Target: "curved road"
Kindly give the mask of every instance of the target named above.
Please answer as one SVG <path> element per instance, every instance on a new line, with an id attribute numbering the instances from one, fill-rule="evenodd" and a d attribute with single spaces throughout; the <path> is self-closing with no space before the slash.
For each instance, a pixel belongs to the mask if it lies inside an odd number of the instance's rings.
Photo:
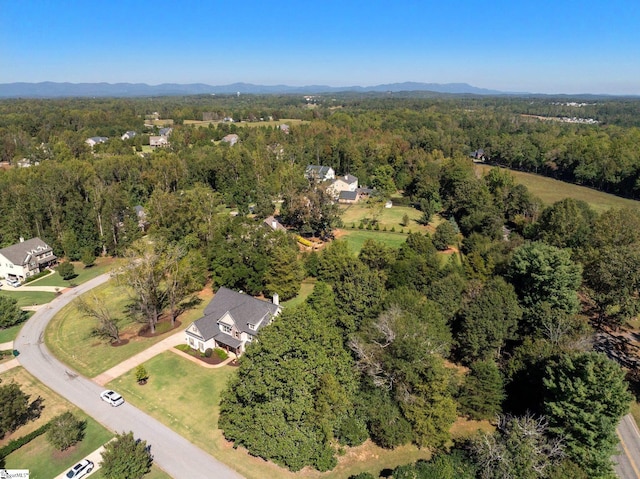
<path id="1" fill-rule="evenodd" d="M 106 274 L 89 281 L 59 296 L 35 313 L 22 328 L 19 335 L 14 342 L 14 348 L 20 353 L 17 358 L 22 366 L 43 383 L 74 404 L 112 431 L 121 432 L 133 431 L 135 436 L 147 441 L 151 448 L 155 463 L 175 479 L 209 479 L 214 477 L 221 479 L 242 479 L 240 475 L 150 416 L 127 403 L 115 409 L 99 399 L 99 393 L 104 389 L 92 381 L 80 375 L 53 357 L 44 344 L 43 339 L 46 325 L 60 309 L 81 294 L 107 281 L 110 275 Z"/>

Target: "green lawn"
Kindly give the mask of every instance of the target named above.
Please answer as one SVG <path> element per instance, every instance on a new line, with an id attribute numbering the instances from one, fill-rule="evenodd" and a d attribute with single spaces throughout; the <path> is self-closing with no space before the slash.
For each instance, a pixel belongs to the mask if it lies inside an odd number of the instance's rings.
<path id="1" fill-rule="evenodd" d="M 0 290 L 0 295 L 6 296 L 15 299 L 18 307 L 30 306 L 49 303 L 51 301 L 56 297 L 56 293 L 51 292 L 31 291 L 24 291 L 19 288 L 15 289 L 12 288 L 11 290 L 5 289 Z"/>
<path id="2" fill-rule="evenodd" d="M 34 399 L 38 397 L 43 398 L 43 409 L 40 418 L 20 428 L 11 435 L 6 437 L 0 442 L 0 446 L 7 444 L 10 440 L 23 436 L 43 425 L 56 415 L 66 411 L 71 411 L 79 418 L 87 421 L 84 440 L 72 449 L 62 453 L 55 451 L 49 444 L 44 435 L 39 437 L 6 457 L 5 467 L 9 469 L 29 469 L 31 479 L 50 479 L 61 473 L 109 440 L 114 435 L 76 407 L 45 386 L 27 372 L 20 366 L 4 373 L 0 377 L 4 383 L 14 381 L 20 384 L 23 391 Z"/>
<path id="3" fill-rule="evenodd" d="M 634 200 L 623 198 L 593 189 L 564 182 L 539 175 L 512 170 L 509 170 L 515 179 L 516 183 L 520 183 L 526 186 L 532 194 L 539 197 L 547 206 L 568 197 L 585 201 L 596 211 L 600 213 L 609 209 L 627 207 L 636 208 L 640 208 L 640 202 Z M 494 166 L 476 164 L 475 167 L 485 175 Z"/>
<path id="4" fill-rule="evenodd" d="M 4 329 L 0 329 L 0 343 L 3 343 L 15 340 L 23 324 L 23 323 L 16 325 L 9 328 Z"/>
<path id="5" fill-rule="evenodd" d="M 217 429 L 220 395 L 227 381 L 237 370 L 231 366 L 214 369 L 204 368 L 167 350 L 143 364 L 149 373 L 149 382 L 142 387 L 136 383 L 133 373 L 125 375 L 110 382 L 107 386 L 118 391 L 130 402 L 173 429 L 218 459 L 234 468 L 248 479 L 278 478 L 283 479 L 305 478 L 324 479 L 343 479 L 357 473 L 366 471 L 378 474 L 380 470 L 415 461 L 421 458 L 429 458 L 430 452 L 410 446 L 403 447 L 393 450 L 385 450 L 368 443 L 360 447 L 347 450 L 344 455 L 338 457 L 339 464 L 333 471 L 322 474 L 307 468 L 297 473 L 292 473 L 276 465 L 250 455 L 242 448 L 235 449 L 223 437 L 221 431 Z"/>
<path id="6" fill-rule="evenodd" d="M 339 237 L 341 239 L 346 240 L 350 248 L 354 254 L 358 254 L 367 239 L 372 239 L 394 248 L 398 248 L 406 241 L 407 235 L 405 234 L 370 230 L 348 229 L 341 230 Z"/>
<path id="7" fill-rule="evenodd" d="M 300 290 L 299 294 L 295 297 L 289 300 L 282 303 L 282 307 L 293 307 L 303 303 L 306 299 L 312 292 L 315 286 L 316 280 L 310 277 L 302 281 Z"/>
<path id="8" fill-rule="evenodd" d="M 386 227 L 389 232 L 393 227 L 397 233 L 403 230 L 405 234 L 409 231 L 422 233 L 429 232 L 433 233 L 435 224 L 439 223 L 439 218 L 434 217 L 434 221 L 430 224 L 426 226 L 420 224 L 416 221 L 423 215 L 420 211 L 412 207 L 404 206 L 394 206 L 390 208 L 384 208 L 375 210 L 370 208 L 364 201 L 350 205 L 340 207 L 341 213 L 341 218 L 345 227 L 350 230 L 353 225 L 357 228 L 362 220 L 377 218 L 381 231 Z M 409 222 L 406 226 L 401 224 L 405 215 L 409 216 Z"/>
<path id="9" fill-rule="evenodd" d="M 77 276 L 70 280 L 63 280 L 61 276 L 56 272 L 45 277 L 26 283 L 30 286 L 57 286 L 65 288 L 74 285 L 81 284 L 102 274 L 110 271 L 116 267 L 118 260 L 111 258 L 97 258 L 94 266 L 86 268 L 81 262 L 73 262 Z"/>
<path id="10" fill-rule="evenodd" d="M 64 452 L 58 451 L 50 445 L 45 435 L 40 436 L 6 457 L 5 467 L 9 469 L 30 469 L 30 478 L 39 479 L 48 479 L 53 478 L 66 470 L 111 439 L 113 434 L 87 415 L 73 407 L 69 407 L 77 417 L 86 421 L 85 437 L 80 443 Z"/>
<path id="11" fill-rule="evenodd" d="M 87 377 L 94 377 L 174 333 L 170 332 L 151 338 L 141 337 L 137 335 L 143 325 L 128 319 L 124 311 L 130 295 L 124 286 L 118 286 L 115 280 L 111 280 L 87 293 L 90 299 L 95 294 L 116 317 L 122 318 L 120 329 L 120 336 L 129 342 L 119 346 L 112 346 L 102 340 L 91 336 L 91 332 L 97 322 L 79 313 L 74 303 L 67 305 L 53 318 L 46 330 L 45 341 L 47 346 L 56 357 Z M 185 313 L 178 318 L 184 328 L 200 316 L 207 302 L 206 298 L 198 307 Z M 207 293 L 210 299 L 211 294 Z"/>

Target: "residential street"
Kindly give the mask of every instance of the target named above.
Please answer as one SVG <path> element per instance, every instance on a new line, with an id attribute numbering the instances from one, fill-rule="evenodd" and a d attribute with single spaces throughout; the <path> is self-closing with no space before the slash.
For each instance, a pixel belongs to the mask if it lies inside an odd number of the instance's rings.
<path id="1" fill-rule="evenodd" d="M 620 451 L 620 455 L 613 457 L 617 463 L 615 469 L 618 477 L 626 479 L 640 479 L 640 436 L 638 429 L 632 416 L 629 414 L 623 417 L 617 431 L 620 442 L 618 447 Z"/>
<path id="2" fill-rule="evenodd" d="M 100 399 L 99 395 L 103 388 L 96 383 L 78 374 L 53 357 L 43 343 L 44 328 L 57 311 L 79 295 L 109 280 L 109 275 L 105 274 L 66 292 L 38 311 L 29 319 L 14 342 L 14 348 L 20 353 L 17 359 L 24 368 L 46 385 L 76 405 L 106 427 L 115 432 L 133 431 L 135 436 L 147 441 L 151 448 L 155 463 L 175 479 L 208 479 L 214 477 L 222 479 L 234 479 L 243 477 L 153 418 L 127 403 L 117 408 L 112 408 Z"/>

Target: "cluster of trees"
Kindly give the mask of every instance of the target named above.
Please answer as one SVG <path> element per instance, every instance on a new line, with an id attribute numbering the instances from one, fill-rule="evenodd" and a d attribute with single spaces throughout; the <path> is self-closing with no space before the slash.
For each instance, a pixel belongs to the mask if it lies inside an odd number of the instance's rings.
<path id="1" fill-rule="evenodd" d="M 614 250 L 628 262 L 635 252 L 638 212 L 613 210 L 598 215 L 582 202 L 567 199 L 545 208 L 504 171 L 496 170 L 479 179 L 462 159 L 446 160 L 430 180 L 440 209 L 463 234 L 460 256 L 441 256 L 431 236 L 412 233 L 398 250 L 369 239 L 355 258 L 343 241 L 335 241 L 321 253 L 306 256 L 306 272 L 319 280 L 305 306 L 285 312 L 241 358 L 239 373 L 223 397 L 219 424 L 226 437 L 259 455 L 297 471 L 308 464 L 322 471 L 335 466 L 336 445 L 356 445 L 368 438 L 385 448 L 410 443 L 444 452 L 451 446 L 450 427 L 459 415 L 474 419 L 502 419 L 496 431 L 461 446 L 471 466 L 483 477 L 560 477 L 568 471 L 576 471 L 576 477 L 607 477 L 611 470 L 610 458 L 616 442 L 615 425 L 632 400 L 621 368 L 602 354 L 590 351 L 591 325 L 587 313 L 598 323 L 617 326 L 638 306 L 638 286 L 633 273 L 612 260 Z M 449 469 L 460 458 L 441 456 Z M 452 362 L 468 368 L 466 373 L 451 367 Z M 358 376 L 345 375 L 342 370 L 356 371 Z M 300 455 L 294 444 L 306 452 Z"/>

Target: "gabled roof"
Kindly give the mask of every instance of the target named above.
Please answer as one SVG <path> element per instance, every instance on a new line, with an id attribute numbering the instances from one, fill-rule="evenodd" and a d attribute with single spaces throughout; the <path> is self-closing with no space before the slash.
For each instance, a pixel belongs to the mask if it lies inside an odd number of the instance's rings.
<path id="1" fill-rule="evenodd" d="M 339 195 L 339 200 L 351 200 L 355 201 L 357 198 L 358 193 L 355 191 L 350 191 L 344 190 L 346 191 L 341 191 Z"/>
<path id="2" fill-rule="evenodd" d="M 332 167 L 317 165 L 308 165 L 305 170 L 305 174 L 308 178 L 310 176 L 316 178 L 325 178 L 331 168 Z"/>
<path id="3" fill-rule="evenodd" d="M 162 136 L 168 136 L 172 133 L 173 129 L 172 127 L 167 127 L 159 129 L 159 135 Z"/>
<path id="4" fill-rule="evenodd" d="M 352 175 L 348 174 L 341 178 L 342 179 L 347 183 L 349 184 L 356 183 L 358 182 L 358 178 Z"/>
<path id="5" fill-rule="evenodd" d="M 287 231 L 287 229 L 273 216 L 268 216 L 270 217 L 265 218 L 263 222 L 274 231 L 280 230 L 281 231 Z"/>
<path id="6" fill-rule="evenodd" d="M 228 312 L 233 319 L 237 330 L 252 334 L 269 322 L 270 318 L 278 313 L 280 309 L 278 305 L 258 299 L 246 294 L 233 291 L 222 286 L 216 293 L 214 297 L 204 310 L 204 316 L 194 322 L 205 342 L 221 332 L 217 322 Z M 249 329 L 249 324 L 255 325 L 255 329 Z"/>
<path id="7" fill-rule="evenodd" d="M 0 254 L 1 254 L 15 265 L 26 265 L 32 255 L 40 255 L 48 252 L 52 250 L 47 244 L 38 237 L 35 237 L 2 249 L 0 249 Z"/>

